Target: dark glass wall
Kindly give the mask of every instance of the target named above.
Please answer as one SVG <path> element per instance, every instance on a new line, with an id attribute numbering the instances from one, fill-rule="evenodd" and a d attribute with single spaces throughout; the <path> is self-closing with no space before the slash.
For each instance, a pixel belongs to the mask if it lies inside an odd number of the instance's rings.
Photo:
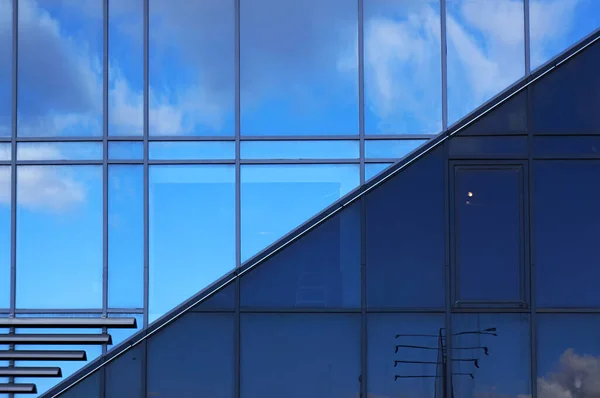
<path id="1" fill-rule="evenodd" d="M 150 327 L 147 338 L 84 379 L 61 396 L 124 396 L 304 397 L 514 397 L 597 396 L 600 364 L 600 292 L 597 282 L 600 276 L 600 120 L 579 120 L 570 131 L 568 119 L 585 117 L 590 107 L 600 107 L 599 97 L 587 89 L 600 84 L 589 63 L 599 58 L 600 44 L 593 44 L 447 140 L 440 143 L 291 242 L 233 279 L 210 297 L 167 325 Z M 587 88 L 566 103 L 562 94 L 571 92 L 564 85 Z M 538 113 L 567 119 L 551 124 Z"/>

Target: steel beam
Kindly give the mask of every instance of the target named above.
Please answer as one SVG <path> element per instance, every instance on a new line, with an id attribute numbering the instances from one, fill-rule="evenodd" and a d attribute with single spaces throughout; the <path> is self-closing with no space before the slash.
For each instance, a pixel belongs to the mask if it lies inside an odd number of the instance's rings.
<path id="1" fill-rule="evenodd" d="M 72 345 L 89 345 L 112 344 L 112 339 L 110 335 L 106 334 L 16 334 L 8 335 L 0 335 L 0 344 L 33 344 Z"/>
<path id="2" fill-rule="evenodd" d="M 0 384 L 0 393 L 28 393 L 33 394 L 37 393 L 37 389 L 35 384 Z"/>
<path id="3" fill-rule="evenodd" d="M 0 328 L 100 328 L 104 327 L 111 328 L 120 328 L 124 329 L 137 327 L 137 322 L 135 317 L 96 318 L 82 317 L 70 317 L 66 318 L 54 317 L 25 317 L 21 318 L 0 318 Z"/>
<path id="4" fill-rule="evenodd" d="M 87 360 L 86 351 L 82 350 L 67 351 L 67 350 L 62 351 L 52 350 L 47 351 L 39 350 L 0 350 L 0 360 L 40 361 L 83 361 Z"/>
<path id="5" fill-rule="evenodd" d="M 60 367 L 0 367 L 0 377 L 62 377 L 62 372 Z"/>

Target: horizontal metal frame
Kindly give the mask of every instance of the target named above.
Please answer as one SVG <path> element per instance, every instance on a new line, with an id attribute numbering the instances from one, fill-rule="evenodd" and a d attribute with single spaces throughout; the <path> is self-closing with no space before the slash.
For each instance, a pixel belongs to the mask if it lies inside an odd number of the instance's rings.
<path id="1" fill-rule="evenodd" d="M 0 393 L 14 393 L 33 394 L 37 393 L 37 389 L 35 384 L 26 383 L 20 384 L 8 383 L 10 384 L 0 384 Z"/>
<path id="2" fill-rule="evenodd" d="M 137 328 L 137 321 L 135 317 L 128 318 L 124 317 L 102 318 L 80 317 L 73 318 L 61 317 L 41 317 L 37 318 L 31 317 L 22 317 L 18 318 L 0 318 L 0 328 L 100 328 L 104 327 L 111 328 Z"/>
<path id="3" fill-rule="evenodd" d="M 0 377 L 62 377 L 62 372 L 60 367 L 0 367 Z"/>
<path id="4" fill-rule="evenodd" d="M 35 309 L 29 308 L 19 309 L 18 307 L 15 311 L 16 316 L 23 315 L 38 314 L 41 316 L 47 316 L 50 314 L 67 314 L 74 315 L 78 314 L 95 315 L 99 315 L 103 314 L 103 310 L 99 308 L 88 309 L 76 308 L 71 309 L 65 308 L 47 308 L 49 309 L 39 308 Z M 109 308 L 108 310 L 109 314 L 143 314 L 143 309 L 139 308 Z M 5 312 L 10 314 L 10 309 L 0 309 L 0 313 Z"/>
<path id="5" fill-rule="evenodd" d="M 112 337 L 108 334 L 0 334 L 0 344 L 30 345 L 28 344 L 41 345 L 47 344 L 54 345 L 89 345 L 112 344 Z"/>
<path id="6" fill-rule="evenodd" d="M 38 361 L 83 361 L 87 360 L 87 354 L 85 350 L 6 350 L 0 350 L 0 360 Z"/>

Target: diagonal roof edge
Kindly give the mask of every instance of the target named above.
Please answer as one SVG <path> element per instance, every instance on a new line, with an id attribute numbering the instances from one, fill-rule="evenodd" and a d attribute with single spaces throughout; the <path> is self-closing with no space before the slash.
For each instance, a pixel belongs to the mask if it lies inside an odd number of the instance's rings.
<path id="1" fill-rule="evenodd" d="M 435 148 L 452 136 L 466 128 L 522 91 L 541 78 L 554 70 L 596 42 L 600 40 L 600 28 L 599 28 L 529 74 L 525 76 L 431 139 L 410 153 L 369 181 L 361 185 L 251 258 L 237 269 L 231 271 L 173 309 L 150 325 L 136 333 L 109 352 L 96 359 L 45 393 L 41 397 L 57 397 L 89 376 L 142 342 L 146 339 L 182 316 L 197 305 L 205 301 L 220 291 L 238 278 L 259 265 L 321 224 Z"/>

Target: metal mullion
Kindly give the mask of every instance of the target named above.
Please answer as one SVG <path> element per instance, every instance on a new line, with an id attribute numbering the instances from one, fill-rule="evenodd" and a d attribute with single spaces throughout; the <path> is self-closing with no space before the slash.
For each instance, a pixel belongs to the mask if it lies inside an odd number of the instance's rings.
<path id="1" fill-rule="evenodd" d="M 354 164 L 359 165 L 361 161 L 357 158 L 353 159 L 272 159 L 266 160 L 258 159 L 260 160 L 250 159 L 240 160 L 241 164 L 257 165 L 280 164 Z"/>
<path id="2" fill-rule="evenodd" d="M 18 31 L 18 0 L 13 0 L 12 21 L 12 85 L 11 90 L 12 106 L 11 111 L 12 115 L 11 146 L 11 179 L 10 183 L 11 195 L 11 222 L 10 277 L 10 316 L 14 318 L 16 307 L 16 258 L 16 230 L 17 184 L 16 153 L 17 122 L 18 112 Z M 15 361 L 10 359 L 9 366 L 15 366 Z M 14 383 L 14 377 L 9 377 L 9 383 Z M 16 329 L 10 328 L 8 333 L 14 333 Z M 8 349 L 15 349 L 15 345 L 10 344 Z M 14 397 L 14 394 L 10 394 L 9 397 Z"/>
<path id="3" fill-rule="evenodd" d="M 56 142 L 60 143 L 65 142 L 96 142 L 100 143 L 104 141 L 104 136 L 41 136 L 39 137 L 18 137 L 16 142 Z"/>
<path id="4" fill-rule="evenodd" d="M 40 166 L 38 165 L 56 166 L 77 165 L 86 166 L 90 165 L 91 166 L 95 165 L 96 166 L 100 165 L 101 167 L 104 163 L 104 160 L 25 160 L 21 161 L 16 161 L 17 166 Z"/>
<path id="5" fill-rule="evenodd" d="M 278 314 L 296 313 L 315 314 L 361 314 L 361 308 L 347 308 L 349 309 L 341 308 L 305 308 L 285 307 L 280 308 L 240 308 L 240 313 L 260 313 L 269 314 L 267 313 Z"/>
<path id="6" fill-rule="evenodd" d="M 112 135 L 114 136 L 108 136 L 107 138 L 109 142 L 115 141 L 116 142 L 124 141 L 143 142 L 143 136 L 116 136 Z"/>
<path id="7" fill-rule="evenodd" d="M 364 109 L 364 30 L 364 5 L 363 0 L 357 0 L 358 12 L 358 85 L 359 127 L 359 148 L 360 170 L 360 184 L 362 185 L 365 180 L 365 132 Z"/>
<path id="8" fill-rule="evenodd" d="M 108 166 L 107 162 L 108 152 L 108 143 L 107 139 L 108 133 L 108 51 L 109 28 L 108 23 L 109 0 L 103 0 L 103 88 L 102 92 L 103 114 L 102 155 L 102 225 L 103 244 L 102 253 L 102 317 L 108 317 L 107 313 L 108 301 Z M 105 383 L 106 381 L 104 368 L 100 375 L 101 380 L 100 385 L 100 396 L 105 397 Z M 107 344 L 102 344 L 101 352 L 103 356 L 107 351 Z M 104 326 L 101 333 L 107 333 L 108 329 Z"/>
<path id="9" fill-rule="evenodd" d="M 600 314 L 600 308 L 552 308 L 537 308 L 536 311 L 537 314 Z"/>
<path id="10" fill-rule="evenodd" d="M 225 141 L 236 141 L 236 136 L 188 136 L 174 135 L 172 136 L 149 136 L 147 141 L 154 142 L 163 142 L 167 141 L 170 142 L 174 141 L 189 142 L 202 142 Z"/>
<path id="11" fill-rule="evenodd" d="M 143 258 L 144 265 L 143 278 L 143 329 L 147 328 L 149 316 L 149 167 L 148 163 L 149 153 L 148 147 L 149 129 L 149 5 L 149 0 L 141 0 L 143 3 L 143 191 Z M 144 339 L 143 343 L 145 346 L 144 353 L 141 359 L 142 363 L 142 370 L 141 381 L 143 396 L 147 396 L 147 345 Z"/>
<path id="12" fill-rule="evenodd" d="M 524 46 L 525 68 L 525 75 L 529 76 L 531 72 L 531 52 L 530 47 L 531 49 L 530 32 L 530 4 L 529 0 L 524 0 L 523 6 L 524 8 Z"/>
<path id="13" fill-rule="evenodd" d="M 110 314 L 143 314 L 144 310 L 143 308 L 112 308 L 108 307 L 107 312 Z"/>
<path id="14" fill-rule="evenodd" d="M 141 160 L 122 160 L 118 159 L 112 160 L 108 159 L 107 162 L 108 164 L 113 165 L 113 164 L 120 165 L 143 165 L 145 161 Z"/>
<path id="15" fill-rule="evenodd" d="M 448 127 L 448 111 L 447 90 L 448 86 L 447 71 L 447 37 L 446 14 L 447 13 L 446 0 L 440 0 L 440 17 L 441 39 L 441 86 L 442 104 L 442 130 L 445 131 Z"/>
<path id="16" fill-rule="evenodd" d="M 162 160 L 148 160 L 146 155 L 145 157 L 144 164 L 155 165 L 183 165 L 212 164 L 234 164 L 237 162 L 233 159 L 196 159 Z"/>
<path id="17" fill-rule="evenodd" d="M 241 5 L 240 0 L 229 0 L 233 2 L 234 48 L 234 68 L 235 96 L 234 100 L 235 104 L 235 149 L 236 153 L 235 160 L 235 242 L 236 271 L 241 265 L 241 184 L 241 74 L 240 29 L 240 21 Z M 241 394 L 241 324 L 240 295 L 241 291 L 240 278 L 236 276 L 235 283 L 234 329 L 233 338 L 233 362 L 234 366 L 233 379 L 233 387 L 234 398 L 239 398 Z"/>
<path id="18" fill-rule="evenodd" d="M 417 313 L 440 314 L 445 314 L 445 308 L 438 309 L 432 308 L 400 308 L 396 307 L 390 308 L 372 308 L 368 307 L 366 310 L 367 313 L 378 313 L 411 314 Z"/>

